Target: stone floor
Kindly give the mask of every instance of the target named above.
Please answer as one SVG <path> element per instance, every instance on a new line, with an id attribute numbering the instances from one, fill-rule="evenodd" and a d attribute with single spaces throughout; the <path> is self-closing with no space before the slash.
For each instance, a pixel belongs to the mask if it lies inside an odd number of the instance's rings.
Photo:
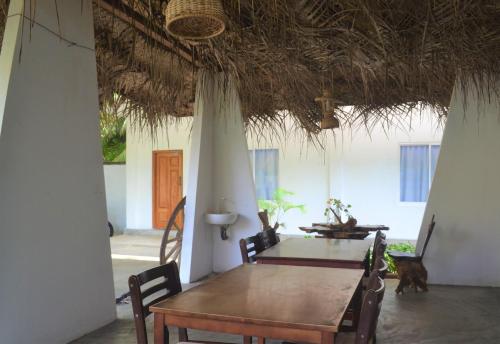
<path id="1" fill-rule="evenodd" d="M 404 295 L 395 295 L 394 291 L 398 281 L 394 280 L 386 280 L 387 289 L 377 330 L 377 343 L 420 343 L 424 344 L 445 343 L 500 343 L 500 288 L 453 287 L 447 286 L 431 286 L 429 293 L 416 293 L 409 291 Z M 118 320 L 73 342 L 80 344 L 88 343 L 103 344 L 135 344 L 135 331 L 130 304 L 117 305 Z M 136 257 L 133 259 L 113 259 L 115 289 L 118 295 L 127 290 L 126 281 L 129 275 L 157 265 L 155 261 L 140 260 Z M 130 252 L 137 256 L 152 257 L 156 255 L 157 248 L 152 249 L 156 240 L 154 236 L 138 239 L 133 245 L 129 242 L 131 238 L 119 237 L 112 239 L 112 251 L 125 255 Z M 189 330 L 190 339 L 214 341 L 241 342 L 241 338 L 236 336 Z M 171 330 L 171 343 L 177 343 L 176 330 Z M 152 326 L 152 319 L 148 319 L 148 328 L 151 334 Z M 124 250 L 126 245 L 131 245 L 131 251 Z"/>

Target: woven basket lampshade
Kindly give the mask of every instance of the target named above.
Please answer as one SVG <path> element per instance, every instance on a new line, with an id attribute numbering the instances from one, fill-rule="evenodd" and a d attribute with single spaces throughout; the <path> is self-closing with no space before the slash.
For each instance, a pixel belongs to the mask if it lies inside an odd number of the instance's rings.
<path id="1" fill-rule="evenodd" d="M 335 116 L 335 109 L 333 95 L 329 90 L 325 89 L 323 92 L 322 96 L 315 98 L 315 101 L 320 104 L 322 111 L 323 117 L 320 124 L 320 129 L 333 129 L 341 127 L 339 121 Z"/>
<path id="2" fill-rule="evenodd" d="M 166 24 L 166 28 L 169 33 L 179 38 L 191 40 L 199 40 L 211 38 L 220 35 L 225 29 L 225 16 L 222 5 L 220 0 L 170 0 L 165 10 Z"/>

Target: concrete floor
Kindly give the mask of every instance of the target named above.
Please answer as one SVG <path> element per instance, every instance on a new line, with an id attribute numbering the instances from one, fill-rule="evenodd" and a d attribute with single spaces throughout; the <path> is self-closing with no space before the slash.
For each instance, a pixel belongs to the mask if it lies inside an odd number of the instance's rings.
<path id="1" fill-rule="evenodd" d="M 447 286 L 431 286 L 429 293 L 416 293 L 409 291 L 403 295 L 394 295 L 398 280 L 386 280 L 387 288 L 378 325 L 377 336 L 377 343 L 420 343 L 424 344 L 443 343 L 500 343 L 500 288 L 455 287 Z M 130 344 L 135 343 L 135 331 L 130 304 L 117 305 L 118 320 L 73 342 L 80 344 L 88 343 L 97 344 Z M 156 233 L 150 236 L 119 236 L 112 239 L 112 254 L 127 255 L 132 252 L 134 256 L 156 257 L 161 237 Z M 115 289 L 118 295 L 127 290 L 127 279 L 129 275 L 157 265 L 155 261 L 142 261 L 135 257 L 133 260 L 121 259 L 113 259 Z M 189 330 L 190 339 L 212 341 L 221 341 L 237 343 L 241 342 L 241 337 L 229 335 L 208 333 L 199 331 Z M 174 328 L 170 334 L 172 344 L 177 343 L 177 335 Z M 147 323 L 150 334 L 152 329 L 152 316 Z"/>

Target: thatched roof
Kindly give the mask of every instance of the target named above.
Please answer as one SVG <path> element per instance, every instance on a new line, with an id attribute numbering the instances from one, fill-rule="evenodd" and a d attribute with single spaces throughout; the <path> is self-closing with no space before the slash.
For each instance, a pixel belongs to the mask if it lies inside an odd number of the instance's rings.
<path id="1" fill-rule="evenodd" d="M 498 92 L 500 69 L 500 3 L 496 0 L 395 0 L 391 1 L 341 0 L 222 0 L 227 18 L 227 30 L 221 36 L 196 45 L 170 37 L 164 28 L 163 9 L 168 1 L 162 0 L 94 0 L 96 45 L 101 100 L 103 104 L 122 104 L 122 99 L 129 99 L 126 113 L 153 127 L 167 119 L 191 114 L 190 104 L 193 100 L 194 74 L 200 67 L 236 77 L 246 122 L 258 126 L 282 120 L 277 110 L 287 110 L 308 133 L 317 133 L 321 112 L 314 100 L 326 87 L 331 90 L 338 106 L 353 105 L 355 111 L 346 115 L 339 110 L 339 116 L 356 126 L 371 120 L 382 120 L 391 125 L 415 106 L 430 105 L 440 114 L 446 113 L 455 79 L 459 76 L 464 88 L 471 84 L 479 85 L 481 91 Z"/>

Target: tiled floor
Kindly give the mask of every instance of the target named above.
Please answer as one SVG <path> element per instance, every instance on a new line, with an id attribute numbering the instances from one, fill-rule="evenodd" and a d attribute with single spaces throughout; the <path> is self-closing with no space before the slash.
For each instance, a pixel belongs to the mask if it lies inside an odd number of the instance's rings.
<path id="1" fill-rule="evenodd" d="M 500 288 L 451 287 L 447 286 L 431 286 L 429 293 L 415 293 L 410 291 L 403 295 L 395 295 L 394 290 L 397 284 L 397 280 L 386 280 L 387 289 L 383 304 L 377 332 L 377 343 L 420 343 L 424 344 L 445 343 L 500 343 Z M 135 342 L 135 332 L 130 305 L 118 305 L 118 318 L 115 322 L 81 338 L 73 343 L 131 344 Z M 156 265 L 158 263 L 147 261 L 113 259 L 113 264 L 117 295 L 127 289 L 126 280 L 129 275 Z M 241 338 L 237 336 L 207 333 L 189 330 L 190 339 L 231 342 L 236 343 L 241 342 Z M 153 244 L 157 239 L 153 237 L 142 238 L 135 243 L 134 253 L 145 256 L 152 255 L 158 249 Z M 127 243 L 131 238 L 118 237 L 113 239 L 112 247 L 122 249 L 129 244 L 134 248 L 134 243 Z M 171 343 L 177 343 L 177 336 L 174 329 L 170 333 Z M 149 319 L 148 328 L 151 332 L 153 319 Z"/>

